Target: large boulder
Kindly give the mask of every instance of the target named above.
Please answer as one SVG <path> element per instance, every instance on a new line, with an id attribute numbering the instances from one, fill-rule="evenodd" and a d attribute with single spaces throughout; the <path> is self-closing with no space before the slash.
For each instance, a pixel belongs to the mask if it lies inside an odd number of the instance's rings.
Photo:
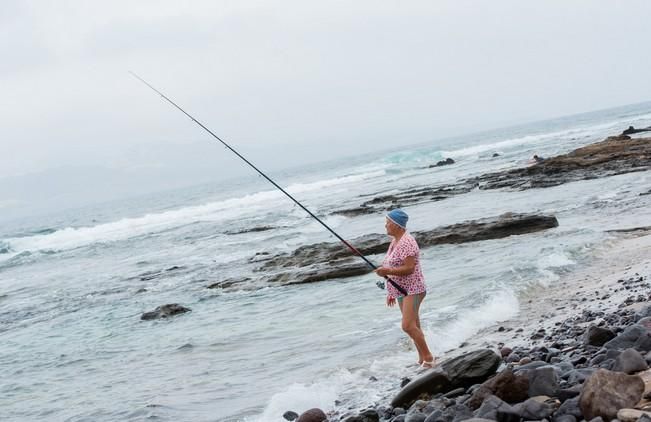
<path id="1" fill-rule="evenodd" d="M 623 351 L 615 360 L 612 370 L 618 372 L 623 372 L 628 374 L 632 374 L 638 372 L 648 369 L 648 365 L 644 357 L 636 350 L 632 348 L 630 348 Z"/>
<path id="2" fill-rule="evenodd" d="M 484 349 L 471 352 L 443 362 L 441 367 L 447 374 L 454 388 L 461 387 L 468 387 L 472 385 L 484 382 L 487 378 L 495 373 L 501 362 L 501 357 L 491 350 Z"/>
<path id="3" fill-rule="evenodd" d="M 429 371 L 423 375 L 410 381 L 394 398 L 390 404 L 394 407 L 403 407 L 415 400 L 422 394 L 433 395 L 439 393 L 445 393 L 459 387 L 467 388 L 472 385 L 482 383 L 498 369 L 501 359 L 495 352 L 486 349 L 470 352 L 443 362 L 440 366 Z"/>
<path id="4" fill-rule="evenodd" d="M 597 417 L 601 417 L 606 421 L 610 421 L 617 417 L 617 413 L 620 409 L 634 407 L 640 400 L 644 391 L 644 383 L 640 377 L 633 375 L 628 375 L 623 373 L 610 371 L 603 369 L 599 369 L 585 382 L 579 401 L 581 411 L 586 420 L 591 420 Z"/>
<path id="5" fill-rule="evenodd" d="M 633 348 L 637 350 L 646 352 L 651 351 L 651 331 L 640 325 L 636 324 L 628 326 L 627 328 L 616 337 L 604 344 L 604 347 L 608 349 L 614 349 L 623 350 L 629 348 Z"/>
<path id="6" fill-rule="evenodd" d="M 439 393 L 444 393 L 451 390 L 451 383 L 446 372 L 439 368 L 434 368 L 423 375 L 414 379 L 404 386 L 398 394 L 394 398 L 391 403 L 391 407 L 404 407 L 413 401 L 417 399 L 420 395 L 425 394 L 433 395 Z"/>

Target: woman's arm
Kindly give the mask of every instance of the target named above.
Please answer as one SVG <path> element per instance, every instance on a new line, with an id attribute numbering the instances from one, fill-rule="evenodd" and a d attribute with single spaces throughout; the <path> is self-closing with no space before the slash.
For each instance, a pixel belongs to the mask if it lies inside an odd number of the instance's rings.
<path id="1" fill-rule="evenodd" d="M 409 256 L 404 259 L 404 264 L 399 267 L 391 268 L 381 267 L 376 270 L 377 274 L 382 277 L 389 275 L 402 276 L 406 276 L 411 274 L 414 272 L 416 264 L 415 257 L 413 256 Z"/>

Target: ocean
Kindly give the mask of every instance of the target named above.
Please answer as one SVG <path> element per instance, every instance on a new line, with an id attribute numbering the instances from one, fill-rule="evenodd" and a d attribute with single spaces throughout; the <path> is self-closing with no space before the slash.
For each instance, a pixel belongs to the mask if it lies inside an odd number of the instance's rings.
<path id="1" fill-rule="evenodd" d="M 19 421 L 281 421 L 285 411 L 358 409 L 389 397 L 418 356 L 400 327 L 399 310 L 386 308 L 384 292 L 375 287 L 375 274 L 291 286 L 270 285 L 255 274 L 255 254 L 291 252 L 300 246 L 337 239 L 259 176 L 223 182 L 0 223 L 0 420 Z M 445 356 L 484 328 L 517 315 L 521 301 L 530 300 L 567 273 L 589 265 L 596 252 L 606 250 L 615 238 L 606 230 L 648 225 L 651 195 L 638 195 L 651 189 L 651 173 L 643 172 L 576 182 L 546 189 L 473 191 L 444 200 L 407 207 L 410 229 L 417 231 L 510 212 L 554 214 L 560 222 L 556 229 L 495 240 L 423 248 L 421 259 L 429 291 L 421 309 L 421 320 L 429 345 L 436 355 Z M 619 133 L 628 126 L 651 127 L 651 102 L 474 134 L 277 172 L 270 175 L 347 240 L 368 233 L 384 233 L 384 216 L 379 214 L 345 217 L 331 211 L 355 206 L 373 196 L 450 183 L 472 175 L 524 166 L 532 155 L 554 156 Z M 140 315 L 168 302 L 190 307 L 191 312 L 165 320 L 140 321 Z M 207 285 L 231 278 L 251 278 L 234 289 L 207 289 Z M 428 168 L 448 156 L 456 161 L 454 165 Z M 382 255 L 368 257 L 379 264 Z M 272 228 L 249 232 L 250 227 Z"/>

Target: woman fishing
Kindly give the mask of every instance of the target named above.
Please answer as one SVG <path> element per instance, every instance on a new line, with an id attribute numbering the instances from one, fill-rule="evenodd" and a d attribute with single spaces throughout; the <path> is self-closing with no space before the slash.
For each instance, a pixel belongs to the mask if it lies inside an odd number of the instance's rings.
<path id="1" fill-rule="evenodd" d="M 419 308 L 426 295 L 426 287 L 419 260 L 420 251 L 417 242 L 406 230 L 408 216 L 402 209 L 395 209 L 387 214 L 385 226 L 387 234 L 393 238 L 381 267 L 377 268 L 375 272 L 382 277 L 388 277 L 402 288 L 407 294 L 402 294 L 391 282 L 387 283 L 387 306 L 392 307 L 397 301 L 402 314 L 402 328 L 409 336 L 413 340 L 419 356 L 418 363 L 425 368 L 432 368 L 435 364 L 435 359 L 429 349 L 420 325 L 419 314 Z"/>

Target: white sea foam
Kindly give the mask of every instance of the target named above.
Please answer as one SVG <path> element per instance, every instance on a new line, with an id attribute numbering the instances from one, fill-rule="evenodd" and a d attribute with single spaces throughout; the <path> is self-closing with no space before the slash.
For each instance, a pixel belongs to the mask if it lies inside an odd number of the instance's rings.
<path id="1" fill-rule="evenodd" d="M 58 251 L 72 249 L 96 243 L 114 242 L 158 232 L 196 222 L 206 221 L 217 222 L 254 215 L 271 210 L 274 206 L 283 207 L 289 204 L 282 193 L 276 190 L 270 190 L 210 203 L 145 215 L 140 217 L 126 218 L 113 222 L 100 224 L 95 226 L 74 228 L 68 227 L 51 233 L 26 237 L 2 239 L 3 247 L 14 252 L 1 258 L 4 262 L 17 253 L 28 251 Z M 308 183 L 290 185 L 286 190 L 292 194 L 304 193 L 357 182 L 367 179 L 382 176 L 385 171 L 378 171 L 350 175 Z"/>
<path id="2" fill-rule="evenodd" d="M 428 342 L 434 354 L 439 355 L 455 348 L 482 329 L 501 321 L 507 320 L 515 316 L 519 310 L 519 302 L 513 291 L 504 289 L 492 296 L 484 303 L 472 309 L 466 310 L 447 323 L 425 324 L 424 331 Z M 427 317 L 422 318 L 427 321 Z"/>

